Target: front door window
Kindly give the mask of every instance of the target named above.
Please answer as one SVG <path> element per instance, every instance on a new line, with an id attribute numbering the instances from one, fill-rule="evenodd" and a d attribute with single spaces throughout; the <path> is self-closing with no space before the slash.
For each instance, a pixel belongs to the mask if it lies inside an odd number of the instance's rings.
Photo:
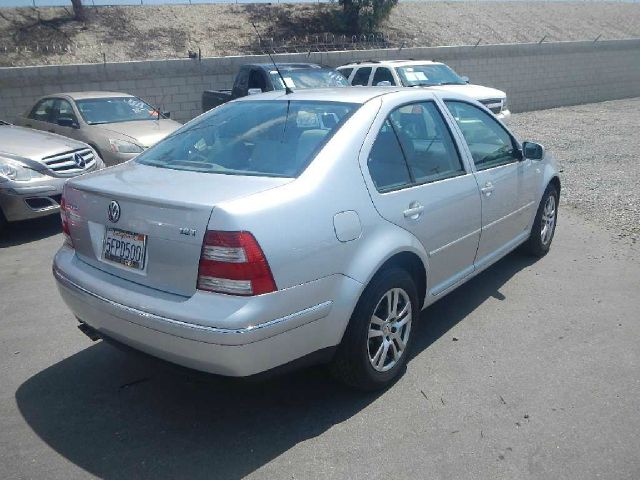
<path id="1" fill-rule="evenodd" d="M 469 147 L 477 170 L 483 170 L 518 161 L 521 157 L 519 150 L 510 134 L 488 113 L 478 107 L 465 102 L 455 101 L 445 101 L 446 105 L 456 120 Z"/>

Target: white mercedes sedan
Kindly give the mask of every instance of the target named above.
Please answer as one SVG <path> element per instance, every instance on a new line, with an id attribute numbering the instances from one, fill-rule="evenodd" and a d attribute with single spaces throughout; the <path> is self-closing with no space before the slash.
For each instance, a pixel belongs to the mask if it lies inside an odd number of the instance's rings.
<path id="1" fill-rule="evenodd" d="M 538 143 L 521 142 L 482 104 L 454 92 L 388 88 L 307 90 L 292 93 L 276 92 L 237 100 L 203 114 L 128 163 L 67 181 L 61 206 L 65 242 L 54 258 L 53 271 L 62 297 L 80 323 L 81 330 L 94 339 L 104 338 L 186 367 L 229 376 L 249 376 L 277 368 L 327 361 L 334 374 L 349 385 L 368 390 L 385 387 L 401 374 L 408 359 L 420 311 L 520 246 L 539 257 L 550 249 L 556 223 L 560 187 L 557 166 Z"/>

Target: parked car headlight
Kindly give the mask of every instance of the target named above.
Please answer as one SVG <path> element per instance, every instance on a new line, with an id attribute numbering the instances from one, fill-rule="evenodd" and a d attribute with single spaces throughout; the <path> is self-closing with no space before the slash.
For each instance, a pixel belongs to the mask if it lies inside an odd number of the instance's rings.
<path id="1" fill-rule="evenodd" d="M 135 153 L 141 153 L 144 149 L 140 146 L 134 143 L 122 140 L 116 139 L 109 139 L 110 147 L 114 153 L 124 153 L 128 154 Z"/>
<path id="2" fill-rule="evenodd" d="M 44 175 L 18 162 L 0 158 L 0 182 L 9 180 L 18 181 L 29 181 L 33 179 L 43 178 Z"/>

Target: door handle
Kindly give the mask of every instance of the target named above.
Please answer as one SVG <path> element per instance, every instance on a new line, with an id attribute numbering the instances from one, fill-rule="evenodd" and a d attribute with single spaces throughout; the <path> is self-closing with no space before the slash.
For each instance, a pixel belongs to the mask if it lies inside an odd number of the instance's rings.
<path id="1" fill-rule="evenodd" d="M 492 182 L 486 182 L 485 186 L 481 188 L 481 192 L 486 196 L 488 197 L 491 196 L 495 188 Z"/>
<path id="2" fill-rule="evenodd" d="M 48 132 L 52 133 L 56 133 L 55 132 L 53 129 L 49 129 Z"/>
<path id="3" fill-rule="evenodd" d="M 25 124 L 26 127 L 32 128 L 32 124 Z"/>
<path id="4" fill-rule="evenodd" d="M 412 202 L 409 206 L 409 208 L 403 211 L 404 218 L 408 218 L 413 220 L 417 220 L 425 209 L 425 207 L 417 202 Z"/>

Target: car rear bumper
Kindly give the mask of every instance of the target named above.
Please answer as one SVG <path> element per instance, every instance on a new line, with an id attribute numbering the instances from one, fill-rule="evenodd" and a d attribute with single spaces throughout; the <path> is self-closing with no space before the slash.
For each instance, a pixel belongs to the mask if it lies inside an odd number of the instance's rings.
<path id="1" fill-rule="evenodd" d="M 135 349 L 186 367 L 226 376 L 249 376 L 275 368 L 322 349 L 339 344 L 354 304 L 363 285 L 347 277 L 335 275 L 263 296 L 242 298 L 198 292 L 191 298 L 181 300 L 182 318 L 144 307 L 154 302 L 154 291 L 150 289 L 147 295 L 138 292 L 136 305 L 126 304 L 110 290 L 110 296 L 105 296 L 101 277 L 107 274 L 85 264 L 76 258 L 71 249 L 62 248 L 54 260 L 53 271 L 62 298 L 78 319 L 104 335 Z M 195 296 L 207 295 L 211 312 L 228 311 L 228 305 L 223 302 L 233 302 L 236 313 L 234 321 L 223 318 L 209 318 L 209 324 L 199 317 L 189 321 L 190 302 L 194 312 L 200 311 Z M 285 314 L 265 318 L 277 303 Z M 237 315 L 243 315 L 239 325 Z M 300 302 L 306 298 L 306 305 Z"/>
<path id="2" fill-rule="evenodd" d="M 32 182 L 28 182 L 24 185 L 20 185 L 16 182 L 7 182 L 0 185 L 0 207 L 5 216 L 8 221 L 15 221 L 24 220 L 41 217 L 55 213 L 59 211 L 59 203 L 64 183 L 67 180 L 63 178 L 47 178 L 46 181 Z"/>

